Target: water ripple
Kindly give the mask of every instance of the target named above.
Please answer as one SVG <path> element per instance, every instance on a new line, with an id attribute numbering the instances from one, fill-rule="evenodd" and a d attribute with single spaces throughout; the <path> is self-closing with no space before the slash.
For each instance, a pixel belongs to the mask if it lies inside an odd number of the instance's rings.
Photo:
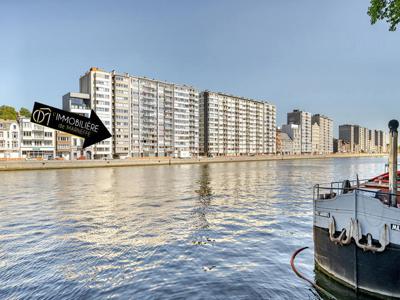
<path id="1" fill-rule="evenodd" d="M 16 172 L 7 173 L 0 182 L 0 299 L 96 299 L 105 298 L 152 299 L 319 299 L 318 295 L 292 273 L 289 263 L 291 253 L 301 246 L 312 246 L 312 187 L 314 183 L 340 180 L 360 174 L 366 177 L 382 171 L 384 160 L 363 158 L 240 163 L 146 167 Z M 312 250 L 299 257 L 299 268 L 310 277 L 314 277 Z"/>

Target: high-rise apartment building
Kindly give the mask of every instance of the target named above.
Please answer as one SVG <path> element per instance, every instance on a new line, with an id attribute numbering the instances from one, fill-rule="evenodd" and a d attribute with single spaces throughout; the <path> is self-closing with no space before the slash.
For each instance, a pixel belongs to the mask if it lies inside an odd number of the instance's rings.
<path id="1" fill-rule="evenodd" d="M 91 68 L 87 73 L 80 78 L 80 93 L 88 94 L 90 98 L 90 108 L 97 112 L 98 116 L 110 133 L 113 133 L 112 114 L 113 95 L 112 92 L 112 79 L 110 73 L 98 68 Z M 112 158 L 113 153 L 112 149 L 113 143 L 113 136 L 92 146 L 93 150 L 94 158 Z"/>
<path id="2" fill-rule="evenodd" d="M 198 121 L 199 111 L 199 92 L 191 86 L 175 84 L 143 77 L 132 76 L 126 73 L 120 74 L 113 71 L 112 76 L 113 102 L 113 119 L 114 147 L 113 152 L 115 157 L 160 156 L 197 156 L 199 149 L 199 125 Z"/>
<path id="3" fill-rule="evenodd" d="M 274 154 L 276 150 L 276 106 L 267 102 L 215 92 L 205 91 L 200 94 L 200 153 L 213 156 L 232 155 Z"/>
<path id="4" fill-rule="evenodd" d="M 291 112 L 287 114 L 287 124 L 293 124 L 298 125 L 300 130 L 301 152 L 304 153 L 311 153 L 312 151 L 312 142 L 311 119 L 311 113 L 307 112 L 304 112 L 296 109 Z"/>
<path id="5" fill-rule="evenodd" d="M 333 121 L 329 118 L 323 115 L 317 114 L 312 116 L 311 124 L 317 124 L 319 128 L 318 133 L 318 137 L 313 136 L 314 132 L 312 132 L 313 145 L 315 141 L 318 145 L 316 152 L 319 154 L 328 154 L 333 152 Z"/>
<path id="6" fill-rule="evenodd" d="M 73 97 L 72 93 L 66 95 L 63 101 L 70 104 L 70 111 L 80 113 L 90 112 L 93 108 L 111 133 L 112 137 L 93 146 L 94 158 L 112 157 L 119 158 L 147 156 L 171 156 L 180 157 L 197 156 L 199 152 L 199 92 L 191 86 L 175 84 L 143 77 L 133 76 L 126 73 L 109 72 L 96 68 L 92 68 L 85 75 L 80 78 L 80 95 Z M 88 94 L 88 99 L 83 99 L 82 94 Z M 72 107 L 79 97 L 76 109 Z"/>

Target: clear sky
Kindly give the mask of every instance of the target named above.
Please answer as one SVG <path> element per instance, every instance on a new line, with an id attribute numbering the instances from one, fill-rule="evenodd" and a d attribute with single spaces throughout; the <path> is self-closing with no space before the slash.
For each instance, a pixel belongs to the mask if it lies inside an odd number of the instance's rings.
<path id="1" fill-rule="evenodd" d="M 367 11 L 369 0 L 316 1 L 273 0 L 221 0 L 97 1 L 42 1 L 0 1 L 0 105 L 5 104 L 32 109 L 34 100 L 60 107 L 62 94 L 79 89 L 79 78 L 92 66 L 179 83 L 190 84 L 200 89 L 206 89 L 270 101 L 277 106 L 278 126 L 286 121 L 286 113 L 294 108 L 327 115 L 333 119 L 336 126 L 342 123 L 355 123 L 372 128 L 385 128 L 389 118 L 400 118 L 400 31 L 389 33 L 386 22 L 371 26 Z"/>

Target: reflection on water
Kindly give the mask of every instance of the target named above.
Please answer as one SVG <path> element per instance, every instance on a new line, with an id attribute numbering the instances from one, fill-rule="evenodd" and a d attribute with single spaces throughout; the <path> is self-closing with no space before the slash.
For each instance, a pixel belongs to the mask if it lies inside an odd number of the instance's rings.
<path id="1" fill-rule="evenodd" d="M 360 158 L 352 159 L 305 160 L 170 166 L 17 172 L 0 173 L 0 298 L 80 298 L 193 299 L 319 299 L 318 294 L 292 273 L 289 264 L 290 257 L 294 250 L 302 246 L 312 246 L 312 186 L 318 182 L 327 182 L 356 176 L 367 177 L 383 172 L 385 159 Z M 297 264 L 299 269 L 309 277 L 313 277 L 313 253 L 309 250 L 298 257 Z"/>
<path id="2" fill-rule="evenodd" d="M 198 219 L 198 227 L 199 229 L 203 228 L 204 229 L 208 228 L 209 224 L 207 218 L 207 214 L 210 207 L 212 195 L 212 190 L 210 184 L 209 164 L 205 164 L 200 167 L 200 178 L 198 182 L 199 184 L 199 189 L 195 191 L 199 195 L 198 200 L 198 205 L 195 207 L 194 212 L 195 217 Z"/>
<path id="3" fill-rule="evenodd" d="M 351 300 L 355 299 L 360 300 L 372 300 L 376 299 L 364 294 L 361 295 L 356 293 L 354 290 L 347 287 L 339 283 L 326 275 L 322 272 L 315 268 L 315 280 L 318 285 L 330 294 L 337 299 L 344 300 Z M 320 293 L 321 298 L 325 300 L 330 300 L 333 298 L 329 295 L 327 295 Z"/>

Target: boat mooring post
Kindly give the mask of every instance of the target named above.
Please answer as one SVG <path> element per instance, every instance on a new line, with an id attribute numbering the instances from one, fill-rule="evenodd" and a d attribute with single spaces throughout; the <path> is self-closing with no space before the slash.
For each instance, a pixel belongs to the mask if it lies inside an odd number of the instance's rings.
<path id="1" fill-rule="evenodd" d="M 398 132 L 399 122 L 396 120 L 391 120 L 388 125 L 389 127 L 389 145 L 390 149 L 389 156 L 389 192 L 391 193 L 390 202 L 390 206 L 397 206 L 397 166 L 398 162 L 397 158 L 398 154 Z"/>

